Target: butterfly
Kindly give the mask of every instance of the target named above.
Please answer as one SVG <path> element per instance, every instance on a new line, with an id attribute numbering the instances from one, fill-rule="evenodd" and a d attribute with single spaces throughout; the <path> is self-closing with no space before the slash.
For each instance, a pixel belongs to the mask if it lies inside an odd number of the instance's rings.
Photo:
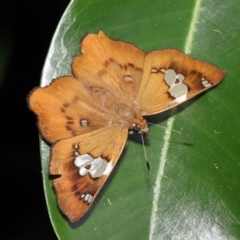
<path id="1" fill-rule="evenodd" d="M 38 127 L 42 137 L 51 144 L 51 158 L 49 170 L 50 174 L 60 176 L 53 181 L 59 207 L 64 214 L 73 222 L 77 221 L 87 212 L 118 160 L 123 150 L 127 140 L 129 131 L 135 131 L 143 134 L 148 132 L 149 128 L 144 116 L 157 114 L 174 107 L 221 82 L 225 75 L 224 71 L 210 64 L 193 58 L 176 49 L 155 50 L 146 53 L 131 44 L 120 41 L 110 39 L 101 31 L 97 34 L 86 34 L 81 43 L 81 49 L 82 55 L 74 58 L 71 65 L 72 76 L 64 76 L 53 80 L 51 84 L 42 88 L 36 87 L 29 95 L 28 100 L 29 108 L 38 116 Z"/>

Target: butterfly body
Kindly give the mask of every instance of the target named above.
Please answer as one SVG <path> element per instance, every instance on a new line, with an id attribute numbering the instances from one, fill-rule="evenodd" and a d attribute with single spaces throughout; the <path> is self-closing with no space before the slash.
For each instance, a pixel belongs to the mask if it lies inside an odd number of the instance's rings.
<path id="1" fill-rule="evenodd" d="M 93 106 L 97 109 L 104 113 L 107 117 L 105 126 L 119 126 L 123 128 L 126 128 L 130 130 L 137 126 L 140 132 L 147 132 L 148 128 L 146 120 L 143 119 L 140 107 L 137 103 L 131 100 L 127 101 L 118 97 L 110 91 L 104 88 L 97 87 L 93 85 L 94 86 L 85 86 L 84 88 L 88 93 L 87 94 L 93 102 Z"/>
<path id="2" fill-rule="evenodd" d="M 224 71 L 208 63 L 192 58 L 176 49 L 156 50 L 146 54 L 131 44 L 120 41 L 111 40 L 101 31 L 97 34 L 88 34 L 81 43 L 82 56 L 74 58 L 71 66 L 73 75 L 57 78 L 49 86 L 34 89 L 29 96 L 29 107 L 38 117 L 38 127 L 43 139 L 53 144 L 51 148 L 50 174 L 60 176 L 53 181 L 59 207 L 64 214 L 73 222 L 81 218 L 89 208 L 114 167 L 122 152 L 127 140 L 129 129 L 145 134 L 149 131 L 147 121 L 142 117 L 162 112 L 179 104 L 212 87 L 219 83 L 225 75 Z"/>

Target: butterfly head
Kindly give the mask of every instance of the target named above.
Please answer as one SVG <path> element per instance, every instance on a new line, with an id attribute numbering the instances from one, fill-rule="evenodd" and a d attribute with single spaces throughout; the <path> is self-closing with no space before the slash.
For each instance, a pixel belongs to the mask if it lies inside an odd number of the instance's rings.
<path id="1" fill-rule="evenodd" d="M 133 131 L 137 131 L 139 133 L 145 133 L 149 132 L 149 130 L 147 122 L 143 117 L 142 119 L 138 120 L 133 124 L 132 129 Z"/>

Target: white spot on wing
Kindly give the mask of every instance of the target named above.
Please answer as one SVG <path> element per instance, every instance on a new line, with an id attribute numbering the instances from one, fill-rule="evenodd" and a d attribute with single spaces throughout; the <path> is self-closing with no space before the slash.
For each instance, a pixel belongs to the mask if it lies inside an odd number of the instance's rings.
<path id="1" fill-rule="evenodd" d="M 78 143 L 75 143 L 74 148 L 77 149 L 78 149 L 79 145 L 78 147 Z"/>
<path id="2" fill-rule="evenodd" d="M 186 100 L 186 96 L 188 92 L 188 88 L 186 84 L 182 83 L 185 78 L 185 77 L 182 73 L 176 74 L 175 70 L 171 69 L 167 69 L 165 72 L 165 74 L 164 79 L 168 86 L 170 87 L 168 91 L 172 97 L 174 97 L 176 102 L 182 102 Z"/>
<path id="3" fill-rule="evenodd" d="M 182 74 L 177 74 L 176 78 L 181 82 L 185 79 L 185 76 Z"/>
<path id="4" fill-rule="evenodd" d="M 176 102 L 180 103 L 186 101 L 187 97 L 186 93 L 185 95 L 183 95 L 175 99 Z"/>
<path id="5" fill-rule="evenodd" d="M 81 155 L 75 158 L 74 164 L 78 167 L 80 168 L 88 165 L 91 164 L 92 160 L 93 162 L 93 159 L 90 155 L 86 154 L 82 154 L 84 155 Z"/>
<path id="6" fill-rule="evenodd" d="M 206 84 L 203 86 L 207 88 L 212 86 L 212 84 L 208 83 L 209 84 Z"/>
<path id="7" fill-rule="evenodd" d="M 93 198 L 93 196 L 89 194 L 86 194 L 85 198 L 84 199 L 86 202 L 91 203 Z"/>
<path id="8" fill-rule="evenodd" d="M 106 168 L 108 164 L 108 162 L 100 157 L 99 157 L 93 161 L 89 170 L 89 174 L 90 172 L 91 177 L 96 178 L 101 177 Z"/>
<path id="9" fill-rule="evenodd" d="M 207 88 L 207 87 L 211 87 L 212 86 L 211 82 L 210 84 L 208 80 L 207 80 L 203 77 L 201 78 L 202 84 L 203 86 Z"/>
<path id="10" fill-rule="evenodd" d="M 169 70 L 166 70 L 164 78 L 165 82 L 171 87 L 173 86 L 176 80 L 177 74 L 176 76 L 176 72 L 172 69 L 167 69 Z"/>
<path id="11" fill-rule="evenodd" d="M 91 156 L 87 154 L 83 154 L 76 157 L 74 161 L 75 166 L 81 168 L 79 169 L 79 173 L 81 176 L 85 176 L 88 172 L 92 178 L 97 178 L 102 176 L 104 172 L 108 165 L 108 162 L 100 157 L 99 157 L 95 159 L 91 157 Z"/>
<path id="12" fill-rule="evenodd" d="M 84 176 L 88 173 L 88 169 L 87 169 L 83 167 L 82 166 L 79 170 L 79 174 L 82 176 Z"/>
<path id="13" fill-rule="evenodd" d="M 113 166 L 111 162 L 109 162 L 104 172 L 103 171 L 103 175 L 109 175 L 111 173 Z"/>
<path id="14" fill-rule="evenodd" d="M 89 194 L 88 203 L 91 203 L 93 199 L 93 196 Z"/>
<path id="15" fill-rule="evenodd" d="M 86 127 L 88 126 L 88 121 L 86 119 L 82 119 L 81 122 L 81 126 Z"/>
<path id="16" fill-rule="evenodd" d="M 203 86 L 204 85 L 209 83 L 207 82 L 209 81 L 206 80 L 202 81 Z"/>
<path id="17" fill-rule="evenodd" d="M 86 202 L 91 203 L 93 199 L 93 196 L 90 194 L 85 194 L 87 195 L 83 194 L 82 193 L 81 198 Z"/>
<path id="18" fill-rule="evenodd" d="M 133 82 L 133 78 L 130 76 L 125 76 L 124 79 L 126 82 Z"/>
<path id="19" fill-rule="evenodd" d="M 77 151 L 79 146 L 78 143 L 75 143 L 74 147 L 76 150 L 74 153 L 74 154 L 77 158 L 79 155 L 78 151 Z"/>
<path id="20" fill-rule="evenodd" d="M 159 71 L 157 69 L 153 68 L 151 71 L 151 73 L 157 73 Z"/>
<path id="21" fill-rule="evenodd" d="M 188 94 L 188 89 L 187 85 L 186 85 L 182 83 L 177 83 L 179 84 L 176 84 L 171 88 L 167 91 L 171 94 L 171 96 L 175 98 L 175 100 L 178 98 L 185 96 L 186 96 L 187 92 Z"/>

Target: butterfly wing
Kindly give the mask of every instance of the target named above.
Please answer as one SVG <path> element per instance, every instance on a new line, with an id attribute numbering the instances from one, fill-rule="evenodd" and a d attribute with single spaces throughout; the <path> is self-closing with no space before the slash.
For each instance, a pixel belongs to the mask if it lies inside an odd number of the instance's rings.
<path id="1" fill-rule="evenodd" d="M 139 89 L 142 78 L 143 68 L 142 70 L 145 53 L 131 44 L 126 43 L 109 39 L 102 31 L 99 31 L 98 35 L 94 34 L 89 34 L 82 40 L 81 47 L 82 56 L 74 58 L 72 65 L 73 75 L 83 83 L 86 88 L 93 86 L 98 86 L 98 88 L 103 88 L 113 93 L 120 99 L 125 99 L 124 102 L 129 102 L 134 100 Z"/>
<path id="2" fill-rule="evenodd" d="M 73 77 L 62 77 L 55 80 L 50 85 L 43 88 L 36 88 L 30 93 L 28 101 L 30 109 L 36 113 L 38 117 L 38 126 L 41 134 L 48 142 L 52 143 L 60 139 L 68 138 L 74 136 L 87 133 L 106 126 L 109 125 L 110 120 L 108 110 L 99 104 L 97 106 L 92 95 L 87 92 L 83 85 Z M 101 97 L 104 93 L 100 91 L 98 94 Z"/>
<path id="3" fill-rule="evenodd" d="M 221 82 L 225 75 L 226 72 L 210 64 L 193 58 L 176 49 L 167 49 L 165 50 L 158 50 L 149 52 L 145 58 L 144 64 L 143 77 L 140 88 L 139 93 L 137 97 L 137 101 L 141 107 L 143 116 L 146 115 L 150 115 L 162 112 L 179 104 L 210 88 Z"/>
<path id="4" fill-rule="evenodd" d="M 127 138 L 128 130 L 124 128 L 116 127 L 112 126 L 103 128 L 80 136 L 72 137 L 68 139 L 61 140 L 54 144 L 51 150 L 51 155 L 50 174 L 56 175 L 60 175 L 62 176 L 52 181 L 53 182 L 57 197 L 59 206 L 62 211 L 73 223 L 84 215 L 91 205 L 97 194 L 105 182 L 117 161 L 124 147 Z"/>

